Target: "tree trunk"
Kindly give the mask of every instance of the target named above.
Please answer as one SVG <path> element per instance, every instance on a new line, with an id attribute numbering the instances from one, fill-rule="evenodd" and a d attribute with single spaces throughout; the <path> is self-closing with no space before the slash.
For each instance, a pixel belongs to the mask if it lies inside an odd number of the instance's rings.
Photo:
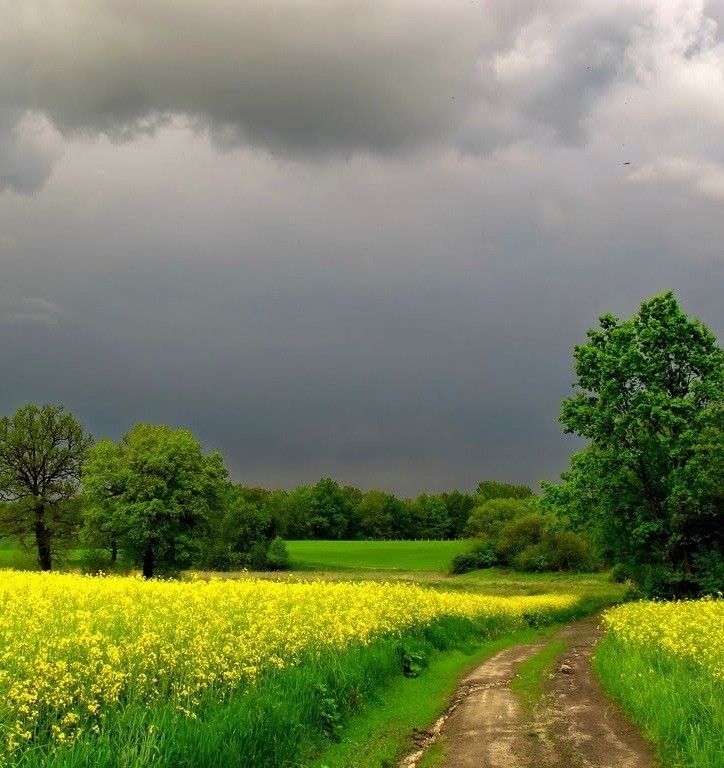
<path id="1" fill-rule="evenodd" d="M 147 547 L 144 553 L 143 558 L 143 577 L 147 579 L 151 579 L 153 575 L 154 561 L 154 553 L 152 547 Z"/>
<path id="2" fill-rule="evenodd" d="M 111 548 L 111 563 L 116 565 L 118 552 L 118 547 L 116 542 L 113 542 Z"/>
<path id="3" fill-rule="evenodd" d="M 45 505 L 41 503 L 35 506 L 35 522 L 34 526 L 35 536 L 38 553 L 38 560 L 41 571 L 51 571 L 51 532 L 46 526 L 44 517 Z"/>

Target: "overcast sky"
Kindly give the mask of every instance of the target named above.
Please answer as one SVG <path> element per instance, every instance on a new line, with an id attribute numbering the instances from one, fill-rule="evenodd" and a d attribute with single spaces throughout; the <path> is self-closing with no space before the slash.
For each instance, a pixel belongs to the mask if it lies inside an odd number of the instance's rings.
<path id="1" fill-rule="evenodd" d="M 235 481 L 292 488 L 330 474 L 343 483 L 404 493 L 473 488 L 483 477 L 530 483 L 555 479 L 581 444 L 561 433 L 560 402 L 572 392 L 571 350 L 606 310 L 628 317 L 649 296 L 674 288 L 685 310 L 724 336 L 724 0 L 81 0 L 0 0 L 0 413 L 9 414 L 27 402 L 63 403 L 97 437 L 117 437 L 139 420 L 191 428 L 209 449 L 221 449 Z"/>

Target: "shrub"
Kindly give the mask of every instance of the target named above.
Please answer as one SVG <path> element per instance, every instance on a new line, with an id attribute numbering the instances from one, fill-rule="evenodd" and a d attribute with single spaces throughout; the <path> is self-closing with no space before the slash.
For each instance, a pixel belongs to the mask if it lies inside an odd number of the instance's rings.
<path id="1" fill-rule="evenodd" d="M 284 541 L 280 536 L 276 536 L 270 544 L 266 556 L 267 566 L 271 571 L 285 570 L 289 567 L 290 561 L 289 555 Z"/>
<path id="2" fill-rule="evenodd" d="M 468 551 L 457 555 L 452 559 L 450 567 L 451 573 L 459 575 L 465 573 L 475 570 L 488 568 L 499 564 L 499 559 L 493 542 L 489 538 L 477 543 Z"/>
<path id="3" fill-rule="evenodd" d="M 590 546 L 584 538 L 577 534 L 570 531 L 563 531 L 548 535 L 545 540 L 549 551 L 551 567 L 555 570 L 570 570 L 579 571 L 589 569 L 593 566 L 593 558 Z"/>
<path id="4" fill-rule="evenodd" d="M 527 503 L 518 499 L 506 498 L 490 499 L 480 506 L 473 509 L 468 520 L 468 530 L 472 536 L 490 536 L 494 538 L 498 536 L 505 525 L 514 519 L 519 518 L 530 513 L 531 509 Z"/>
<path id="5" fill-rule="evenodd" d="M 633 581 L 635 576 L 633 567 L 626 563 L 616 563 L 612 569 L 609 578 L 610 581 L 616 583 L 624 583 L 628 581 Z"/>
<path id="6" fill-rule="evenodd" d="M 527 548 L 541 543 L 545 534 L 546 522 L 541 514 L 532 513 L 511 521 L 502 529 L 497 546 L 499 553 L 510 562 Z"/>
<path id="7" fill-rule="evenodd" d="M 537 543 L 528 546 L 513 557 L 512 564 L 517 570 L 529 572 L 536 572 L 553 570 L 550 548 L 543 543 Z"/>

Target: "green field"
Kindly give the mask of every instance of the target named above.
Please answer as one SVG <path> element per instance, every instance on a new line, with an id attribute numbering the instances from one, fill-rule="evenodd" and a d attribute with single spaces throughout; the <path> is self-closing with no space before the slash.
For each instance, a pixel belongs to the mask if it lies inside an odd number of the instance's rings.
<path id="1" fill-rule="evenodd" d="M 378 570 L 442 572 L 447 571 L 451 558 L 469 548 L 469 542 L 465 540 L 452 541 L 288 541 L 287 546 L 293 570 L 354 570 L 363 569 Z"/>

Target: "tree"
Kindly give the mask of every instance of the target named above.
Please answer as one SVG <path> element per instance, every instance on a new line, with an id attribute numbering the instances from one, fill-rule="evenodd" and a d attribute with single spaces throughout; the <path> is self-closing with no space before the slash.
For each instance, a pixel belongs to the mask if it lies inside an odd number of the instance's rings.
<path id="1" fill-rule="evenodd" d="M 528 498 L 533 495 L 533 491 L 529 486 L 523 485 L 515 485 L 508 483 L 489 480 L 479 482 L 476 491 L 476 497 L 477 504 L 482 504 L 487 501 L 493 499 L 518 499 L 523 500 Z"/>
<path id="2" fill-rule="evenodd" d="M 467 522 L 467 529 L 470 534 L 477 537 L 486 537 L 497 538 L 503 528 L 508 522 L 532 512 L 530 505 L 524 501 L 512 498 L 492 498 L 472 510 Z"/>
<path id="3" fill-rule="evenodd" d="M 451 520 L 447 508 L 442 497 L 438 495 L 426 495 L 420 498 L 425 509 L 427 521 L 427 528 L 430 538 L 437 539 L 445 539 L 449 538 L 451 529 Z"/>
<path id="4" fill-rule="evenodd" d="M 54 550 L 57 542 L 75 533 L 78 523 L 77 506 L 74 502 L 78 492 L 82 468 L 92 441 L 72 415 L 59 406 L 44 405 L 40 408 L 34 405 L 27 405 L 16 412 L 13 417 L 0 419 L 0 500 L 13 502 L 3 509 L 1 524 L 5 535 L 34 535 L 40 569 L 46 571 L 51 569 Z"/>
<path id="5" fill-rule="evenodd" d="M 453 490 L 452 492 L 443 494 L 442 497 L 446 505 L 451 522 L 451 532 L 454 537 L 460 537 L 465 535 L 466 531 L 467 522 L 472 510 L 475 506 L 476 502 L 473 495 Z"/>
<path id="6" fill-rule="evenodd" d="M 222 505 L 227 474 L 219 454 L 203 455 L 201 445 L 189 431 L 161 425 L 138 424 L 117 445 L 105 439 L 96 445 L 83 478 L 84 486 L 96 519 L 108 519 L 122 548 L 142 564 L 143 577 L 152 578 L 157 564 L 182 565 L 196 545 L 194 538 L 202 531 L 210 513 Z"/>
<path id="7" fill-rule="evenodd" d="M 721 502 L 721 469 L 724 459 L 722 432 L 724 405 L 724 351 L 718 347 L 714 336 L 700 321 L 690 319 L 682 312 L 672 291 L 643 302 L 637 316 L 623 322 L 609 313 L 600 318 L 600 328 L 588 331 L 588 341 L 574 349 L 577 394 L 564 402 L 561 419 L 566 431 L 589 439 L 589 447 L 574 457 L 562 487 L 545 489 L 549 504 L 558 505 L 600 539 L 608 553 L 642 567 L 651 577 L 648 585 L 652 591 L 688 594 L 698 589 L 702 560 L 722 558 L 724 507 Z"/>
<path id="8" fill-rule="evenodd" d="M 364 538 L 380 540 L 393 538 L 394 515 L 393 496 L 381 490 L 370 490 L 364 494 L 358 507 L 359 521 L 359 530 Z"/>
<path id="9" fill-rule="evenodd" d="M 347 532 L 348 522 L 351 516 L 352 506 L 347 495 L 335 480 L 328 478 L 322 478 L 310 489 L 309 502 L 309 520 L 312 539 L 344 539 Z"/>

